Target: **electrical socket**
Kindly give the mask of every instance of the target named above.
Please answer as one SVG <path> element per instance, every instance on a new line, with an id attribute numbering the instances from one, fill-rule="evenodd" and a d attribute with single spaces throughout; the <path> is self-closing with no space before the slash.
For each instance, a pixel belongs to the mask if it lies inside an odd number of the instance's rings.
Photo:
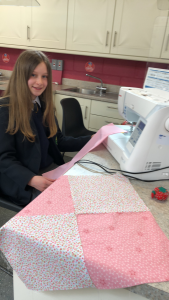
<path id="1" fill-rule="evenodd" d="M 57 66 L 56 70 L 58 70 L 62 71 L 63 69 L 63 60 L 57 60 Z"/>
<path id="2" fill-rule="evenodd" d="M 52 70 L 57 70 L 57 63 L 58 61 L 54 59 L 52 59 L 52 61 L 51 66 Z"/>

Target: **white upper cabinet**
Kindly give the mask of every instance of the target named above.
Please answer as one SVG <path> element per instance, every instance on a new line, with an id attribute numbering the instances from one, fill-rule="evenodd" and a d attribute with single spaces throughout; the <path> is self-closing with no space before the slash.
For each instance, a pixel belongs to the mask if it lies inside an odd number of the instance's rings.
<path id="1" fill-rule="evenodd" d="M 160 58 L 161 50 L 162 45 L 166 27 L 168 11 L 159 10 L 157 4 L 157 0 L 117 0 L 112 34 L 111 53 L 113 54 L 134 56 L 141 57 L 153 57 Z"/>
<path id="2" fill-rule="evenodd" d="M 27 8 L 27 45 L 30 46 L 61 49 L 65 49 L 66 37 L 67 16 L 67 12 L 68 0 L 38 0 L 41 6 L 35 7 Z"/>
<path id="3" fill-rule="evenodd" d="M 110 53 L 110 41 L 112 29 L 114 12 L 115 6 L 115 0 L 69 0 L 68 15 L 67 40 L 66 49 L 70 50 L 85 51 L 91 52 Z"/>
<path id="4" fill-rule="evenodd" d="M 161 58 L 165 59 L 169 59 L 169 20 L 168 18 L 167 26 L 164 39 L 163 45 L 162 49 Z"/>
<path id="5" fill-rule="evenodd" d="M 16 45 L 25 45 L 26 43 L 26 32 L 25 15 L 25 11 L 24 7 L 12 6 L 0 6 L 0 44 L 4 44 L 9 45 L 7 44 Z"/>
<path id="6" fill-rule="evenodd" d="M 19 48 L 19 46 L 30 47 L 53 52 L 61 50 L 64 53 L 83 53 L 100 56 L 125 59 L 148 60 L 149 58 L 154 61 L 163 62 L 169 59 L 169 31 L 168 10 L 164 9 L 163 5 L 161 11 L 159 8 L 159 3 L 169 3 L 168 1 L 158 0 L 38 0 L 41 6 L 33 7 L 5 6 L 0 6 L 0 45 L 10 45 Z"/>

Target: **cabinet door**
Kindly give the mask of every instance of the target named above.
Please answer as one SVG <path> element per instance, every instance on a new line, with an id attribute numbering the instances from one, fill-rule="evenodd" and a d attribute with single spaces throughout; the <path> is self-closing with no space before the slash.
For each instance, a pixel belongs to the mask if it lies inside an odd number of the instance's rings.
<path id="1" fill-rule="evenodd" d="M 166 30 L 164 40 L 162 49 L 161 58 L 168 59 L 169 59 L 169 18 L 168 18 Z"/>
<path id="2" fill-rule="evenodd" d="M 115 4 L 115 0 L 69 0 L 68 19 L 67 40 L 66 49 L 70 50 L 87 51 L 94 52 L 109 53 L 110 49 L 110 40 L 112 28 L 114 12 Z"/>
<path id="3" fill-rule="evenodd" d="M 92 102 L 91 109 L 91 114 L 95 115 L 108 117 L 118 119 L 122 119 L 118 111 L 118 105 L 113 103 L 98 101 L 93 100 Z"/>
<path id="4" fill-rule="evenodd" d="M 101 116 L 94 115 L 90 115 L 89 129 L 95 131 L 100 129 L 101 127 L 111 123 L 113 123 L 114 125 L 119 124 L 123 124 L 121 123 L 125 120 L 120 119 L 117 119 L 113 117 L 112 118 Z"/>
<path id="5" fill-rule="evenodd" d="M 14 6 L 0 6 L 0 44 L 21 45 L 25 45 L 26 43 L 26 33 L 25 14 L 25 9 L 24 7 Z"/>
<path id="6" fill-rule="evenodd" d="M 116 124 L 120 124 L 124 121 L 118 111 L 118 106 L 117 104 L 99 101 L 92 100 L 91 111 L 89 126 L 89 129 L 92 130 L 97 130 L 101 128 L 101 127 L 110 123 Z"/>
<path id="7" fill-rule="evenodd" d="M 80 104 L 82 112 L 84 125 L 88 130 L 89 126 L 89 119 L 90 113 L 91 101 L 92 100 L 83 98 L 75 97 L 74 97 Z M 70 96 L 67 96 L 59 94 L 55 94 L 54 105 L 55 103 L 56 111 L 56 116 L 58 120 L 60 128 L 61 130 L 62 128 L 62 122 L 63 116 L 62 107 L 60 103 L 61 100 L 65 98 L 70 98 Z"/>
<path id="8" fill-rule="evenodd" d="M 157 0 L 118 0 L 116 3 L 116 8 L 113 28 L 111 49 L 111 53 L 114 54 L 126 55 L 148 57 L 155 57 L 159 59 L 165 31 L 167 19 L 167 11 L 159 10 L 157 4 Z"/>
<path id="9" fill-rule="evenodd" d="M 38 0 L 41 6 L 35 7 L 31 7 L 30 10 L 29 20 L 27 25 L 28 27 L 28 46 L 42 47 L 49 48 L 65 49 L 66 34 L 67 16 L 67 10 L 68 0 Z"/>

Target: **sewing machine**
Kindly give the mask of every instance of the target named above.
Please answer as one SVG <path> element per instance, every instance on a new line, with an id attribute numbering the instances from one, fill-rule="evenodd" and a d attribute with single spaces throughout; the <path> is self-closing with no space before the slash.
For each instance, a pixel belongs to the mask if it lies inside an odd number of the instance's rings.
<path id="1" fill-rule="evenodd" d="M 152 180 L 169 179 L 169 92 L 152 88 L 141 89 L 135 88 L 122 87 L 119 92 L 118 101 L 118 109 L 121 116 L 130 123 L 136 122 L 135 126 L 116 125 L 127 132 L 111 135 L 105 140 L 104 144 L 109 151 L 118 162 L 122 170 L 134 173 L 140 173 L 145 172 L 142 174 L 131 174 L 127 173 L 125 174 L 145 180 Z M 156 170 L 161 168 L 163 170 Z M 162 168 L 168 167 L 165 169 Z"/>

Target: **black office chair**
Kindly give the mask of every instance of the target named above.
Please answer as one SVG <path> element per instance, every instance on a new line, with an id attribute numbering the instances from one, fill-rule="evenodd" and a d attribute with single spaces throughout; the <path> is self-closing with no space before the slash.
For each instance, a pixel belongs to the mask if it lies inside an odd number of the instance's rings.
<path id="1" fill-rule="evenodd" d="M 15 212 L 18 212 L 20 211 L 25 207 L 17 205 L 13 203 L 14 202 L 8 200 L 8 198 L 4 195 L 0 194 L 0 207 L 1 207 L 11 210 Z"/>
<path id="2" fill-rule="evenodd" d="M 2 207 L 8 209 L 12 211 L 17 212 L 21 211 L 24 207 L 17 205 L 8 200 L 9 199 L 5 196 L 1 194 L 0 195 L 0 207 Z M 6 260 L 5 257 L 3 260 L 5 259 L 5 263 L 7 264 L 8 268 L 6 268 L 0 265 L 0 270 L 4 272 L 12 277 L 13 277 L 12 268 L 9 264 Z M 1 254 L 1 258 L 2 260 L 2 256 Z M 10 268 L 8 267 L 10 266 Z"/>
<path id="3" fill-rule="evenodd" d="M 84 125 L 83 120 L 81 108 L 79 102 L 74 98 L 65 98 L 63 99 L 62 99 L 60 103 L 61 103 L 63 111 L 62 131 L 62 133 L 66 136 L 70 136 L 75 137 L 91 135 L 95 134 L 96 132 L 86 129 Z"/>

